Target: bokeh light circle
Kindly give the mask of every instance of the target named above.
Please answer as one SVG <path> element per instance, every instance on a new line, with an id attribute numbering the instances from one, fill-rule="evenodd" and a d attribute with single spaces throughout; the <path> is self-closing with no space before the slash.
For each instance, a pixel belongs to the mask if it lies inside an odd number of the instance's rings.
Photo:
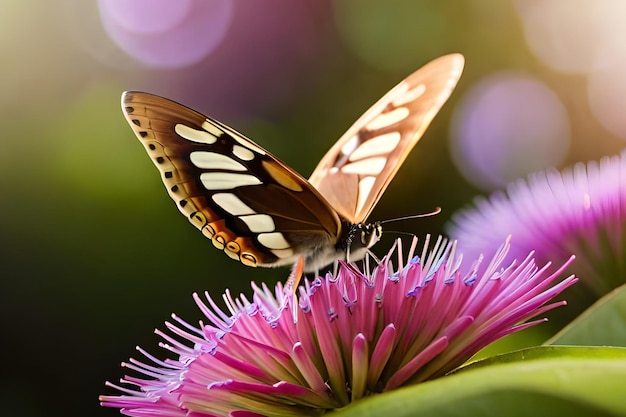
<path id="1" fill-rule="evenodd" d="M 532 172 L 559 164 L 565 157 L 570 145 L 570 129 L 568 113 L 558 97 L 542 82 L 522 73 L 505 71 L 487 76 L 470 89 L 456 109 L 452 119 L 451 150 L 454 162 L 467 181 L 484 190 L 490 190 L 500 188 L 516 178 L 522 177 Z"/>
<path id="2" fill-rule="evenodd" d="M 603 53 L 598 53 L 594 67 L 588 77 L 588 97 L 590 109 L 596 120 L 608 131 L 621 138 L 626 139 L 626 117 L 625 113 L 626 105 L 626 46 L 622 46 L 621 51 L 613 48 L 606 48 Z"/>
<path id="3" fill-rule="evenodd" d="M 166 0 L 104 0 L 99 2 L 99 8 L 102 13 L 107 15 L 121 27 L 129 31 L 137 33 L 156 33 L 166 31 L 179 25 L 183 20 L 192 10 L 192 0 L 178 0 L 174 1 Z"/>
<path id="4" fill-rule="evenodd" d="M 588 73 L 595 65 L 597 51 L 605 48 L 610 45 L 621 45 L 626 34 L 626 25 L 624 25 L 624 16 L 626 12 L 626 3 L 622 0 L 580 0 L 573 3 L 572 0 L 516 0 L 515 4 L 523 25 L 526 41 L 533 53 L 546 64 L 556 70 L 569 73 Z"/>
<path id="5" fill-rule="evenodd" d="M 98 0 L 101 21 L 106 32 L 116 44 L 128 54 L 146 65 L 159 68 L 173 68 L 189 66 L 201 60 L 213 51 L 223 40 L 230 24 L 233 12 L 233 2 L 217 0 L 179 0 L 174 2 L 167 0 Z"/>
<path id="6" fill-rule="evenodd" d="M 575 7 L 570 0 L 540 0 L 536 1 L 516 0 L 516 5 L 523 24 L 526 41 L 533 53 L 551 68 L 568 73 L 583 73 L 590 67 L 593 56 L 593 48 L 597 41 L 593 17 L 591 11 L 592 5 L 585 1 L 577 1 Z"/>

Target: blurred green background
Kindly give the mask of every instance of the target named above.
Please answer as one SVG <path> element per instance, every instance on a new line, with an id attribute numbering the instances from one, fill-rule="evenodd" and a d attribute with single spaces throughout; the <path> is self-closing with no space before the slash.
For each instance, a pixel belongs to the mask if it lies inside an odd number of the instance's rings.
<path id="1" fill-rule="evenodd" d="M 444 212 L 436 217 L 392 224 L 388 229 L 438 235 L 451 214 L 478 194 L 497 188 L 512 178 L 549 165 L 564 166 L 618 152 L 626 135 L 623 119 L 626 57 L 613 21 L 625 14 L 621 1 L 547 0 L 365 1 L 289 0 L 178 2 L 149 1 L 51 2 L 5 0 L 0 5 L 0 192 L 0 232 L 2 351 L 5 363 L 0 379 L 0 399 L 5 416 L 114 416 L 119 411 L 99 408 L 97 395 L 105 393 L 104 380 L 117 381 L 124 373 L 118 363 L 133 355 L 137 344 L 162 357 L 151 332 L 174 312 L 191 322 L 201 319 L 190 294 L 209 290 L 217 299 L 224 290 L 250 293 L 249 281 L 274 283 L 287 277 L 288 269 L 266 270 L 245 268 L 217 251 L 177 211 L 160 183 L 159 175 L 123 118 L 119 103 L 122 90 L 144 90 L 174 99 L 237 128 L 308 177 L 322 155 L 358 116 L 401 79 L 431 59 L 450 52 L 463 52 L 468 62 L 459 86 L 398 174 L 371 217 L 375 220 L 426 212 L 440 205 Z M 527 88 L 507 90 L 503 104 L 483 89 L 512 75 L 539 87 L 540 94 L 527 98 Z M 488 154 L 496 151 L 496 158 L 515 157 L 493 172 Z M 381 255 L 397 235 L 389 231 L 374 251 Z M 500 144 L 515 143 L 513 148 L 494 149 L 493 143 L 479 141 L 495 134 Z M 531 110 L 541 108 L 546 102 L 546 129 Z"/>

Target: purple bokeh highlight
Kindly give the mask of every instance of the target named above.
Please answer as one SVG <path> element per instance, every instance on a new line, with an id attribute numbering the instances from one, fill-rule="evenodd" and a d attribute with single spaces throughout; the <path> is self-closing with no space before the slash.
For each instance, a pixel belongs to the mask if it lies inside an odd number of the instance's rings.
<path id="1" fill-rule="evenodd" d="M 471 88 L 458 105 L 452 120 L 451 149 L 454 162 L 467 180 L 479 188 L 487 190 L 499 188 L 513 180 L 535 171 L 559 164 L 564 158 L 570 146 L 570 134 L 569 117 L 565 108 L 556 95 L 542 82 L 522 73 L 506 71 L 487 76 Z"/>
<path id="2" fill-rule="evenodd" d="M 166 0 L 137 0 L 133 1 L 117 0 L 99 0 L 98 4 L 101 21 L 107 33 L 116 44 L 128 54 L 147 66 L 159 68 L 177 68 L 192 65 L 203 59 L 219 46 L 223 40 L 230 25 L 233 12 L 233 2 L 216 0 L 182 0 L 174 2 Z"/>
<path id="3" fill-rule="evenodd" d="M 165 71 L 152 68 L 136 68 L 127 83 L 126 89 L 142 90 L 173 99 L 212 117 L 231 123 L 233 118 L 262 118 L 291 103 L 295 100 L 305 101 L 308 94 L 318 86 L 321 78 L 325 77 L 329 65 L 334 65 L 328 58 L 336 44 L 334 28 L 329 3 L 313 0 L 303 0 L 296 2 L 285 0 L 274 0 L 280 11 L 267 7 L 266 2 L 228 2 L 234 4 L 229 30 L 219 47 L 194 65 Z"/>

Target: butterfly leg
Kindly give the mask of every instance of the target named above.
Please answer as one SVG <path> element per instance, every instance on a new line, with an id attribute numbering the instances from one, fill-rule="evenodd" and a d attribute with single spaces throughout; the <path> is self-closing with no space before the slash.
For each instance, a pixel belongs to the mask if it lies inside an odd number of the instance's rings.
<path id="1" fill-rule="evenodd" d="M 293 264 L 292 270 L 285 284 L 285 294 L 289 294 L 291 293 L 295 294 L 300 281 L 303 275 L 304 265 L 304 257 L 300 256 L 298 259 L 294 265 Z"/>

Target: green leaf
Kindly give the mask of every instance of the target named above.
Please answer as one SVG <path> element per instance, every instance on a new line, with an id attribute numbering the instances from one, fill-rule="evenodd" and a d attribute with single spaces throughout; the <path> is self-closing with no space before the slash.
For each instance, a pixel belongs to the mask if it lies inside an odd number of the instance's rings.
<path id="1" fill-rule="evenodd" d="M 599 300 L 593 305 L 546 343 L 553 345 L 576 345 L 599 346 L 617 346 L 626 347 L 626 285 L 623 285 L 605 296 Z"/>
<path id="2" fill-rule="evenodd" d="M 594 346 L 570 346 L 566 347 L 560 346 L 541 346 L 531 348 L 518 350 L 510 353 L 502 354 L 470 363 L 458 369 L 455 373 L 466 371 L 470 369 L 507 363 L 536 360 L 559 359 L 569 358 L 570 359 L 603 359 L 626 360 L 626 349 L 618 348 L 612 348 L 600 349 Z"/>
<path id="3" fill-rule="evenodd" d="M 493 417 L 560 416 L 626 416 L 625 386 L 626 376 L 626 349 L 618 348 L 583 347 L 556 347 L 552 346 L 528 349 L 476 362 L 449 376 L 363 399 L 332 413 L 332 417 L 356 417 L 383 416 L 395 417 L 424 416 L 448 417 L 475 416 Z"/>

